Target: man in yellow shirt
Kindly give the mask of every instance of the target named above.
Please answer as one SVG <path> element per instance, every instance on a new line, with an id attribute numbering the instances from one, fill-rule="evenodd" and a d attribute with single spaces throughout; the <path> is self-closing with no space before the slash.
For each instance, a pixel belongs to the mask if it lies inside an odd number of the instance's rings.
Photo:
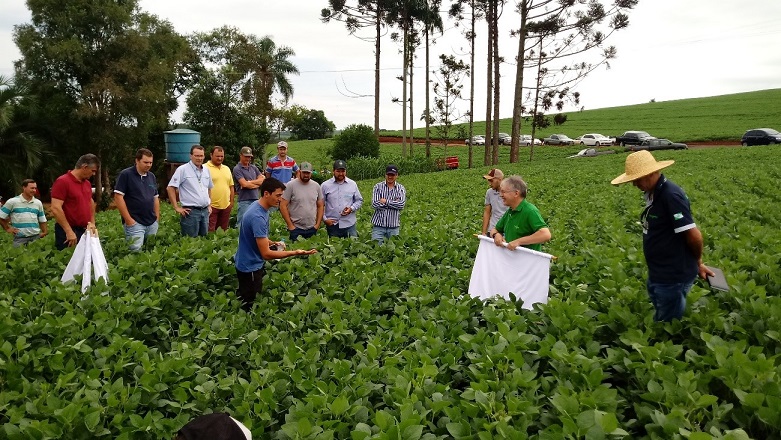
<path id="1" fill-rule="evenodd" d="M 211 175 L 213 186 L 211 193 L 211 204 L 212 210 L 209 216 L 208 231 L 213 233 L 219 225 L 224 231 L 228 229 L 235 194 L 234 183 L 231 169 L 223 163 L 225 155 L 223 147 L 215 146 L 211 149 L 210 160 L 206 164 Z"/>

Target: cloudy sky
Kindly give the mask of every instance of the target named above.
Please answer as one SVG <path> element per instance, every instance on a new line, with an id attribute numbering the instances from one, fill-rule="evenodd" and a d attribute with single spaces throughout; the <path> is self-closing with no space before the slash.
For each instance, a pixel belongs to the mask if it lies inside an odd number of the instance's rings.
<path id="1" fill-rule="evenodd" d="M 612 35 L 608 43 L 616 46 L 618 55 L 609 68 L 600 67 L 575 86 L 582 96 L 580 105 L 587 109 L 705 96 L 781 87 L 781 28 L 777 25 L 781 12 L 781 0 L 642 0 L 630 14 L 630 27 Z M 140 0 L 140 8 L 172 22 L 180 34 L 209 30 L 225 25 L 235 26 L 246 33 L 271 36 L 278 45 L 290 46 L 297 53 L 293 59 L 301 74 L 291 78 L 295 90 L 292 103 L 322 110 L 340 129 L 352 123 L 373 124 L 373 97 L 354 97 L 373 94 L 373 44 L 349 35 L 341 23 L 322 24 L 319 19 L 320 10 L 327 2 L 323 0 L 274 1 L 270 0 Z M 401 95 L 399 46 L 386 35 L 382 42 L 381 128 L 401 129 L 401 107 L 391 101 Z M 24 0 L 1 0 L 0 5 L 0 74 L 8 76 L 13 74 L 13 61 L 21 57 L 13 41 L 13 25 L 29 22 L 30 16 Z M 447 22 L 444 35 L 438 38 L 431 51 L 433 61 L 441 54 L 452 54 L 468 62 L 468 44 L 457 27 Z M 517 51 L 517 40 L 509 35 L 518 18 L 509 5 L 500 20 L 500 54 L 511 62 Z M 483 108 L 485 98 L 484 47 L 485 23 L 479 28 L 476 55 L 476 108 Z M 506 119 L 512 115 L 512 90 L 515 66 L 508 63 L 501 68 L 502 98 L 500 116 Z M 425 62 L 419 57 L 415 70 L 415 114 L 423 109 Z M 181 120 L 182 108 L 172 116 Z M 439 65 L 432 61 L 432 71 Z"/>

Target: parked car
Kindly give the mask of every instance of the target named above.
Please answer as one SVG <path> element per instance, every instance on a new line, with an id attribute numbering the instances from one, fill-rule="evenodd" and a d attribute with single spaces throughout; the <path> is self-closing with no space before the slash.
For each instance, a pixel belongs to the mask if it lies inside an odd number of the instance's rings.
<path id="1" fill-rule="evenodd" d="M 480 135 L 476 135 L 471 138 L 472 139 L 467 139 L 465 140 L 465 144 L 470 145 L 485 145 L 485 140 L 484 136 Z"/>
<path id="2" fill-rule="evenodd" d="M 743 146 L 758 145 L 766 145 L 781 144 L 781 134 L 776 130 L 768 128 L 762 128 L 756 129 L 749 130 L 742 136 L 741 143 Z"/>
<path id="3" fill-rule="evenodd" d="M 687 144 L 681 143 L 676 143 L 672 142 L 667 139 L 658 139 L 655 138 L 651 139 L 644 139 L 640 145 L 630 146 L 626 147 L 626 151 L 651 150 L 661 150 L 672 149 L 676 150 L 681 149 L 688 149 Z"/>
<path id="4" fill-rule="evenodd" d="M 548 137 L 543 139 L 543 143 L 547 145 L 574 145 L 575 141 L 566 135 L 562 134 L 553 134 Z"/>
<path id="5" fill-rule="evenodd" d="M 628 131 L 623 134 L 617 137 L 616 138 L 616 143 L 621 146 L 634 145 L 640 145 L 644 139 L 656 139 L 648 133 L 643 131 Z"/>
<path id="6" fill-rule="evenodd" d="M 613 140 L 601 134 L 595 133 L 591 134 L 585 134 L 576 139 L 580 145 L 591 146 L 611 146 Z"/>
<path id="7" fill-rule="evenodd" d="M 519 141 L 519 145 L 524 146 L 531 146 L 532 144 L 532 139 L 531 135 L 521 135 L 521 137 Z M 534 138 L 536 139 L 533 140 L 534 145 L 542 145 L 542 141 L 539 139 Z"/>
<path id="8" fill-rule="evenodd" d="M 512 139 L 510 135 L 506 133 L 498 133 L 498 143 L 501 145 L 511 145 L 512 141 Z"/>
<path id="9" fill-rule="evenodd" d="M 598 151 L 594 148 L 588 148 L 586 149 L 581 149 L 578 153 L 574 155 L 568 156 L 568 158 L 594 157 L 607 154 L 613 154 L 616 152 L 612 150 Z"/>

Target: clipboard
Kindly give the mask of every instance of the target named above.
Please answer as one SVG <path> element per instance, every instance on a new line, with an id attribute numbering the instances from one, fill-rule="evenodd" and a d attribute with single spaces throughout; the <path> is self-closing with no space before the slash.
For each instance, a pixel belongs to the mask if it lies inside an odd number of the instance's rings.
<path id="1" fill-rule="evenodd" d="M 706 266 L 716 275 L 713 276 L 707 275 L 707 281 L 711 289 L 727 292 L 730 288 L 727 282 L 724 274 L 722 270 L 718 268 Z"/>

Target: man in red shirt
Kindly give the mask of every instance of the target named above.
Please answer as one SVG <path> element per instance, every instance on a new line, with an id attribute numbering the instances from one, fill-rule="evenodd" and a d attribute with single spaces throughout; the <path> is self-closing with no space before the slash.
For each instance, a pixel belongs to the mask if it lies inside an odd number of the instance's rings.
<path id="1" fill-rule="evenodd" d="M 51 192 L 51 209 L 56 221 L 55 230 L 55 245 L 58 250 L 75 246 L 88 227 L 94 230 L 95 210 L 95 204 L 92 197 L 92 187 L 89 179 L 98 172 L 99 160 L 94 154 L 85 154 L 79 158 L 73 170 L 67 172 L 61 176 L 54 182 Z"/>

